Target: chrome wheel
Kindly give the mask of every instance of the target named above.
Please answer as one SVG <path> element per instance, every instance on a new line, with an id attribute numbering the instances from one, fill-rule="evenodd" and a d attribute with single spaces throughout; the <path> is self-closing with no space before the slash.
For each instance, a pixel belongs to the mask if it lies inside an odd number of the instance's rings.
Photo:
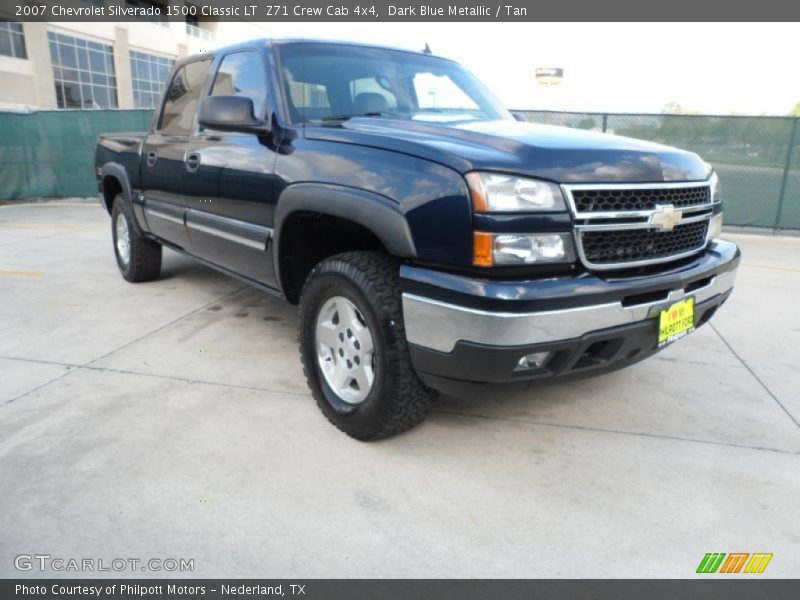
<path id="1" fill-rule="evenodd" d="M 342 296 L 336 296 L 328 299 L 322 306 L 317 316 L 315 334 L 315 343 L 317 351 L 317 361 L 326 383 L 341 400 L 350 404 L 358 404 L 364 401 L 372 388 L 375 377 L 375 356 L 373 339 L 365 318 L 353 302 Z"/>
<path id="2" fill-rule="evenodd" d="M 117 214 L 115 226 L 116 238 L 116 247 L 118 256 L 123 265 L 127 266 L 130 261 L 131 246 L 130 241 L 130 234 L 128 224 L 124 214 L 121 212 Z"/>

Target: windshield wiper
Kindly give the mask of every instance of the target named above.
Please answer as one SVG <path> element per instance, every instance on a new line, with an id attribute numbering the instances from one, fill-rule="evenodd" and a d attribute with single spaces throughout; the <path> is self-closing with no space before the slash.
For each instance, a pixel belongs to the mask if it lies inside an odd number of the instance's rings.
<path id="1" fill-rule="evenodd" d="M 381 117 L 387 117 L 402 116 L 403 113 L 398 112 L 394 111 L 378 111 L 374 112 L 370 112 L 366 113 L 360 116 Z"/>
<path id="2" fill-rule="evenodd" d="M 346 121 L 355 116 L 356 115 L 346 115 L 330 115 L 321 117 L 320 120 L 323 122 L 337 122 Z"/>
<path id="3" fill-rule="evenodd" d="M 395 116 L 401 115 L 403 113 L 384 111 L 369 112 L 358 114 L 329 115 L 321 117 L 321 122 L 343 122 L 356 117 L 372 117 Z"/>

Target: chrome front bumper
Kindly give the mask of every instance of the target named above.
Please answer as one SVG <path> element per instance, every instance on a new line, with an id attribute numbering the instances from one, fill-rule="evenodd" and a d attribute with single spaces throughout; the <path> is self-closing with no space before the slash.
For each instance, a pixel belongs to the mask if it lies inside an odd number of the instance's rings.
<path id="1" fill-rule="evenodd" d="M 710 278 L 702 287 L 696 287 L 687 292 L 686 288 L 672 289 L 656 300 L 624 306 L 622 300 L 564 309 L 532 312 L 503 312 L 487 311 L 445 302 L 407 292 L 402 297 L 406 336 L 410 344 L 445 353 L 452 352 L 458 342 L 467 342 L 497 347 L 523 346 L 578 338 L 590 332 L 643 321 L 656 316 L 661 309 L 690 295 L 699 304 L 732 290 L 737 270 L 736 266 L 723 272 L 711 273 Z M 694 279 L 704 276 L 700 271 Z M 728 242 L 717 242 L 734 246 Z"/>

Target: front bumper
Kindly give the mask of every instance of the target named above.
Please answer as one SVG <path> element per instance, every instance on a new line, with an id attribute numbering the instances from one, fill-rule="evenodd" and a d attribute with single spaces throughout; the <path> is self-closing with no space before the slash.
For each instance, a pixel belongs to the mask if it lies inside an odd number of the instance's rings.
<path id="1" fill-rule="evenodd" d="M 739 249 L 731 242 L 716 239 L 708 249 L 690 262 L 670 271 L 642 277 L 618 279 L 588 275 L 522 282 L 501 282 L 471 278 L 407 266 L 401 269 L 406 334 L 414 367 L 426 383 L 443 390 L 448 380 L 481 383 L 511 382 L 612 370 L 642 359 L 657 351 L 657 317 L 662 309 L 690 295 L 695 298 L 695 328 L 704 324 L 731 293 L 740 257 Z M 537 369 L 516 370 L 518 362 L 523 355 L 546 351 L 551 353 L 544 365 Z"/>

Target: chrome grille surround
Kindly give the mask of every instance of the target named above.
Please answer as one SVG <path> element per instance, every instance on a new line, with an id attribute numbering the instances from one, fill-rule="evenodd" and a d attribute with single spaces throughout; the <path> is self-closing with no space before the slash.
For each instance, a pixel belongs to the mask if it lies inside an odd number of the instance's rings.
<path id="1" fill-rule="evenodd" d="M 695 246 L 670 255 L 659 255 L 637 260 L 599 260 L 596 256 L 589 260 L 584 249 L 583 234 L 593 232 L 612 232 L 638 229 L 649 230 L 654 240 L 665 230 L 650 223 L 652 216 L 664 209 L 673 208 L 682 212 L 681 219 L 675 223 L 675 227 L 691 223 L 707 221 L 713 216 L 715 208 L 718 204 L 713 197 L 709 181 L 683 182 L 588 184 L 562 184 L 562 189 L 574 221 L 576 250 L 581 262 L 588 268 L 595 270 L 606 270 L 630 268 L 674 261 L 693 255 L 705 248 L 708 242 L 704 234 Z M 630 210 L 611 210 L 581 211 L 576 207 L 575 193 L 587 191 L 604 191 L 625 193 L 628 198 L 631 192 L 648 191 L 648 199 L 642 200 L 638 203 L 652 205 L 652 194 L 662 191 L 666 200 L 681 190 L 696 190 L 703 187 L 707 188 L 707 202 L 676 206 L 656 200 L 653 208 Z M 708 231 L 707 225 L 702 231 Z"/>

